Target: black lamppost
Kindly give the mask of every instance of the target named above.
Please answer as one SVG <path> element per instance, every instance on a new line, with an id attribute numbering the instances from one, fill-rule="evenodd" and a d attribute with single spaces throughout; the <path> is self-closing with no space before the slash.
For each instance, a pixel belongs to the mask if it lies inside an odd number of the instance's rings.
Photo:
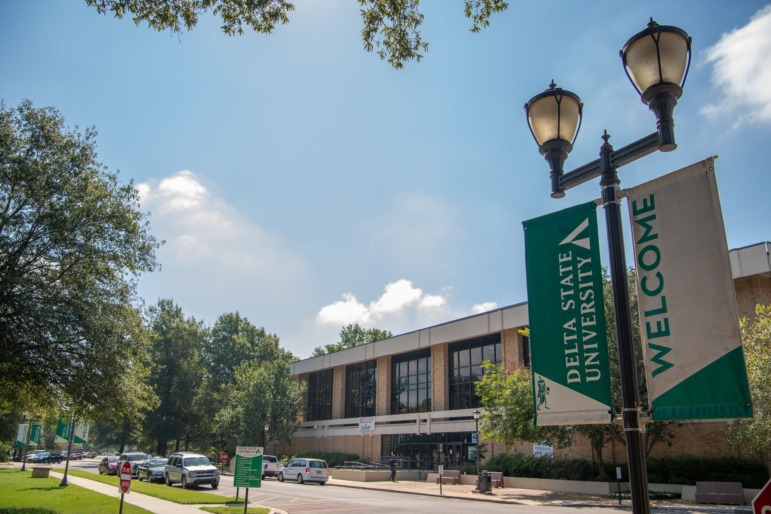
<path id="1" fill-rule="evenodd" d="M 620 208 L 617 192 L 620 182 L 617 172 L 618 168 L 656 151 L 671 151 L 675 149 L 673 110 L 682 93 L 691 59 L 691 37 L 680 28 L 659 25 L 651 19 L 647 28 L 629 39 L 620 54 L 627 75 L 645 103 L 657 116 L 657 131 L 615 152 L 608 141 L 610 137 L 605 131 L 599 159 L 567 173 L 563 173 L 563 165 L 576 138 L 581 122 L 583 104 L 576 94 L 559 88 L 552 82 L 548 90 L 532 98 L 525 106 L 529 126 L 542 154 L 550 165 L 553 198 L 565 197 L 564 191 L 594 178 L 601 177 L 602 198 L 605 209 L 621 381 L 623 427 L 626 434 L 633 514 L 650 514 L 645 456 L 640 418 L 641 411 L 635 362 Z"/>
<path id="2" fill-rule="evenodd" d="M 477 479 L 477 490 L 480 490 L 479 478 L 480 474 L 480 463 L 479 440 L 479 425 L 480 411 L 476 408 L 472 413 L 475 423 L 475 430 L 476 444 L 475 448 Z"/>

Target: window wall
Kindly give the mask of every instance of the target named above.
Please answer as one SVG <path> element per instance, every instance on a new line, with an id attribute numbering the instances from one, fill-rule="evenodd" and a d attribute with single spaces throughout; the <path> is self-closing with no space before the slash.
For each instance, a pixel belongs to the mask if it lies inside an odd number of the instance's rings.
<path id="1" fill-rule="evenodd" d="M 391 414 L 398 414 L 418 412 L 427 412 L 431 410 L 431 353 L 430 349 L 399 355 L 392 357 L 391 404 Z"/>
<path id="2" fill-rule="evenodd" d="M 494 364 L 499 365 L 502 361 L 501 334 L 497 333 L 481 337 L 450 344 L 449 349 L 449 359 L 450 381 L 449 385 L 450 409 L 458 409 L 475 408 L 480 406 L 479 398 L 474 391 L 475 382 L 479 381 L 482 376 L 482 361 L 489 361 Z"/>
<path id="3" fill-rule="evenodd" d="M 377 365 L 375 360 L 351 365 L 346 367 L 346 390 L 345 413 L 345 418 L 351 418 L 367 416 L 373 416 L 376 414 L 377 370 Z"/>
<path id="4" fill-rule="evenodd" d="M 332 404 L 334 377 L 334 372 L 332 368 L 309 374 L 308 381 L 308 401 L 306 413 L 306 421 L 311 421 L 332 419 Z"/>

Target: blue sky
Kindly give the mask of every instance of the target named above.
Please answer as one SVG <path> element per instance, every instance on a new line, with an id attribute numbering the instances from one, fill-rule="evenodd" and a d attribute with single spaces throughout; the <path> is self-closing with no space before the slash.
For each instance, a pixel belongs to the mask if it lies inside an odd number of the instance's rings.
<path id="1" fill-rule="evenodd" d="M 584 103 L 583 127 L 565 168 L 569 170 L 597 158 L 604 128 L 617 149 L 654 131 L 655 120 L 626 78 L 617 53 L 630 36 L 643 29 L 651 16 L 660 23 L 680 26 L 693 37 L 693 64 L 675 115 L 677 151 L 652 155 L 620 170 L 622 187 L 629 187 L 714 155 L 729 247 L 734 248 L 769 240 L 771 169 L 763 152 L 771 140 L 771 9 L 765 2 L 712 0 L 627 2 L 557 0 L 550 2 L 514 2 L 479 34 L 471 34 L 461 1 L 424 0 L 422 36 L 430 44 L 424 60 L 397 70 L 362 48 L 360 10 L 354 0 L 298 0 L 289 22 L 270 35 L 225 36 L 213 17 L 205 15 L 193 31 L 175 35 L 101 15 L 78 0 L 0 0 L 0 96 L 9 107 L 28 97 L 37 106 L 56 106 L 71 126 L 97 127 L 99 160 L 139 187 L 156 237 L 167 241 L 157 254 L 163 270 L 141 276 L 139 292 L 148 305 L 172 297 L 186 313 L 211 325 L 223 313 L 235 311 L 280 337 L 282 345 L 300 357 L 308 357 L 314 347 L 336 341 L 341 327 L 351 322 L 401 333 L 526 300 L 523 221 L 598 197 L 596 181 L 573 189 L 560 201 L 549 197 L 548 168 L 526 126 L 523 104 L 554 81 L 578 94 Z"/>

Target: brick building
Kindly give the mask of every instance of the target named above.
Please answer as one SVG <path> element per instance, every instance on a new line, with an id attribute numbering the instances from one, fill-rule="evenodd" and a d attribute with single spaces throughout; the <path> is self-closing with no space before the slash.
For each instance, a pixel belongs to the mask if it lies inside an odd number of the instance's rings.
<path id="1" fill-rule="evenodd" d="M 290 448 L 280 448 L 284 452 L 297 454 L 305 451 L 357 453 L 361 458 L 377 460 L 394 452 L 407 467 L 433 470 L 439 462 L 454 464 L 474 460 L 476 448 L 474 411 L 480 406 L 473 384 L 481 375 L 481 362 L 504 363 L 507 369 L 529 366 L 529 341 L 518 332 L 528 325 L 528 304 L 522 303 L 393 337 L 374 343 L 293 363 L 292 374 L 307 384 L 306 408 Z M 740 316 L 753 316 L 755 304 L 771 304 L 771 262 L 768 242 L 730 251 L 730 256 Z M 722 433 L 725 422 L 695 423 L 678 423 L 672 446 L 660 445 L 654 449 L 650 457 L 682 455 L 722 456 L 737 453 L 725 443 Z M 592 451 L 588 442 L 577 437 L 570 448 L 554 450 L 555 456 L 592 459 Z M 625 462 L 626 448 L 615 442 L 608 442 L 603 451 L 605 462 Z M 506 450 L 501 443 L 488 442 L 488 458 Z M 532 455 L 532 444 L 523 444 L 512 450 Z"/>

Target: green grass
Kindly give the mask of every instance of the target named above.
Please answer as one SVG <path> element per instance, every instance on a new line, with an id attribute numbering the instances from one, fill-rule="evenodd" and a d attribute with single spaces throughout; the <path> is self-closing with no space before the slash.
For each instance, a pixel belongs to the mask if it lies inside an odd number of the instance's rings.
<path id="1" fill-rule="evenodd" d="M 184 489 L 180 487 L 168 487 L 163 484 L 141 482 L 137 480 L 132 480 L 131 487 L 132 492 L 143 494 L 180 504 L 224 504 L 235 499 L 235 497 L 226 497 L 214 494 L 191 490 Z M 112 485 L 117 489 L 119 486 L 119 480 L 117 476 L 100 475 L 79 470 L 70 470 L 69 474 L 77 477 L 89 479 Z"/>
<path id="2" fill-rule="evenodd" d="M 0 514 L 103 514 L 107 512 L 118 512 L 120 500 L 79 487 L 71 484 L 67 487 L 59 487 L 61 480 L 56 478 L 31 478 L 31 471 L 22 472 L 15 469 L 0 469 Z M 122 511 L 126 514 L 142 514 L 150 511 L 125 503 Z"/>

